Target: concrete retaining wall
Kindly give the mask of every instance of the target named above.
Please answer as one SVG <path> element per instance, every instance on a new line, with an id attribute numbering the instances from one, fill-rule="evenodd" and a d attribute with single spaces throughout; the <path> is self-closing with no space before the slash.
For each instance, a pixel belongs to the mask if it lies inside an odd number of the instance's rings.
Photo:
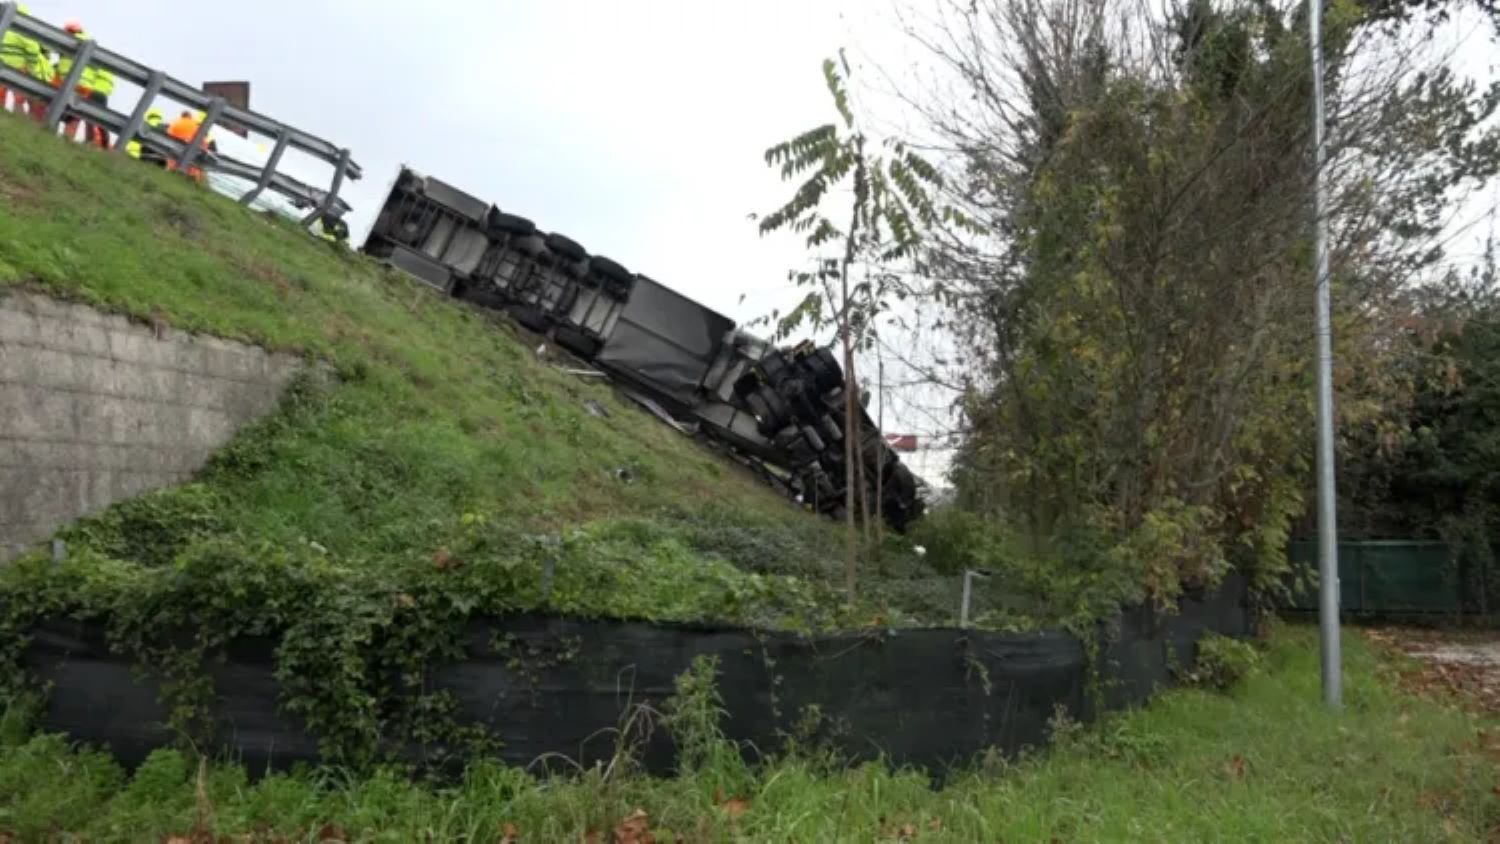
<path id="1" fill-rule="evenodd" d="M 28 293 L 0 294 L 0 560 L 8 559 L 75 518 L 97 511 L 115 501 L 187 479 L 244 424 L 275 408 L 282 390 L 301 364 L 295 356 L 268 353 L 257 347 L 134 323 L 122 317 Z"/>

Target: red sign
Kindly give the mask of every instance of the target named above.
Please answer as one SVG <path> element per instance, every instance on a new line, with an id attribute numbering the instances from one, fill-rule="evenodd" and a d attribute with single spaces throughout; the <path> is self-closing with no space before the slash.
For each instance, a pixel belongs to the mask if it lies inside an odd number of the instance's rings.
<path id="1" fill-rule="evenodd" d="M 918 447 L 918 439 L 917 435 L 911 434 L 886 434 L 885 439 L 889 447 L 896 451 L 905 452 L 915 452 Z"/>

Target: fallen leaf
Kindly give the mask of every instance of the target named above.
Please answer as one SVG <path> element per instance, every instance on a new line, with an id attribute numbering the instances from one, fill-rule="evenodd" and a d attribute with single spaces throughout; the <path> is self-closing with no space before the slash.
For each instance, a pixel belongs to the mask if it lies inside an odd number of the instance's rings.
<path id="1" fill-rule="evenodd" d="M 519 829 L 513 824 L 508 822 L 502 825 L 500 844 L 517 844 L 519 841 Z"/>
<path id="2" fill-rule="evenodd" d="M 346 831 L 341 826 L 331 823 L 326 823 L 319 831 L 317 840 L 320 842 L 345 842 L 348 838 Z"/>
<path id="3" fill-rule="evenodd" d="M 750 804 L 747 800 L 740 798 L 730 798 L 726 796 L 722 789 L 716 789 L 714 796 L 715 802 L 732 819 L 737 818 L 749 810 Z"/>
<path id="4" fill-rule="evenodd" d="M 600 833 L 596 830 L 590 830 L 585 833 L 583 840 L 585 844 L 600 844 Z"/>
<path id="5" fill-rule="evenodd" d="M 939 832 L 943 829 L 943 821 L 939 818 L 935 817 L 928 820 L 928 827 L 930 831 Z"/>
<path id="6" fill-rule="evenodd" d="M 898 830 L 898 838 L 903 841 L 910 840 L 916 837 L 918 830 L 916 825 L 908 822 L 902 825 Z"/>
<path id="7" fill-rule="evenodd" d="M 638 808 L 616 826 L 613 835 L 613 844 L 655 844 L 655 838 L 649 828 L 649 815 L 642 809 Z"/>
<path id="8" fill-rule="evenodd" d="M 1235 754 L 1226 765 L 1226 770 L 1234 779 L 1239 780 L 1244 779 L 1246 772 L 1246 762 L 1241 755 Z"/>
<path id="9" fill-rule="evenodd" d="M 435 567 L 441 571 L 449 568 L 452 558 L 451 552 L 446 548 L 440 548 L 432 554 L 432 561 Z"/>
<path id="10" fill-rule="evenodd" d="M 735 798 L 723 802 L 720 806 L 730 818 L 737 818 L 749 810 L 750 806 L 748 801 L 739 798 Z"/>

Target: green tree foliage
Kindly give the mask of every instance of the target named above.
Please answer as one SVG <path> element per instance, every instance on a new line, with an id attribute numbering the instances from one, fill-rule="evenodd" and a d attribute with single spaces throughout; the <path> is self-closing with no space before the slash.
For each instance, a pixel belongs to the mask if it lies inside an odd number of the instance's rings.
<path id="1" fill-rule="evenodd" d="M 917 255 L 923 232 L 942 217 L 951 222 L 957 219 L 952 209 L 939 209 L 931 195 L 943 186 L 938 170 L 898 138 L 878 141 L 869 137 L 853 111 L 848 85 L 850 67 L 841 52 L 839 61 L 823 61 L 824 81 L 838 116 L 838 122 L 823 124 L 767 149 L 764 161 L 788 181 L 802 180 L 790 200 L 758 221 L 761 234 L 787 230 L 803 235 L 814 265 L 809 270 L 793 270 L 788 275 L 797 286 L 810 288 L 799 304 L 777 322 L 777 337 L 786 336 L 805 323 L 816 329 L 833 326 L 841 343 L 844 373 L 844 425 L 847 538 L 846 559 L 846 589 L 851 603 L 855 601 L 857 572 L 857 514 L 864 508 L 864 524 L 871 524 L 862 461 L 856 459 L 855 444 L 861 442 L 855 351 L 872 341 L 875 318 L 888 308 L 890 297 L 906 295 L 898 270 Z M 845 188 L 847 224 L 842 225 L 829 215 L 828 206 L 841 198 L 829 195 Z"/>
<path id="2" fill-rule="evenodd" d="M 1133 4 L 993 0 L 958 9 L 941 53 L 972 94 L 972 108 L 933 110 L 934 124 L 961 154 L 957 193 L 988 236 L 946 239 L 932 258 L 977 367 L 962 403 L 968 433 L 953 473 L 961 505 L 1000 522 L 1041 550 L 1077 533 L 1107 539 L 1096 564 L 1130 571 L 1147 593 L 1168 604 L 1188 585 L 1214 581 L 1236 563 L 1270 581 L 1280 574 L 1289 524 L 1302 511 L 1311 446 L 1310 77 L 1304 14 L 1257 2 L 1192 2 L 1159 16 Z M 1431 245 L 1453 193 L 1494 173 L 1496 137 L 1485 125 L 1497 98 L 1418 56 L 1405 30 L 1357 3 L 1342 0 L 1328 9 L 1329 163 L 1342 423 L 1363 425 L 1398 385 L 1359 373 L 1385 360 L 1388 306 L 1441 256 Z"/>
<path id="3" fill-rule="evenodd" d="M 1342 444 L 1343 485 L 1340 516 L 1341 528 L 1347 535 L 1368 538 L 1432 538 L 1446 541 L 1476 609 L 1493 607 L 1496 591 L 1494 536 L 1500 535 L 1500 290 L 1496 273 L 1496 246 L 1492 237 L 1483 266 L 1425 289 L 1410 303 L 1390 341 L 1390 357 L 1404 389 L 1373 424 L 1347 431 Z"/>

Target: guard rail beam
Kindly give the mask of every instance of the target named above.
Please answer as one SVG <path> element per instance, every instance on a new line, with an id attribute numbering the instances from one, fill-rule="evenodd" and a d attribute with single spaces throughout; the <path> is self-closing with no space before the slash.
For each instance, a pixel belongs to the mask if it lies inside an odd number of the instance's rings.
<path id="1" fill-rule="evenodd" d="M 351 207 L 337 196 L 345 180 L 359 180 L 363 169 L 351 158 L 349 150 L 261 114 L 229 104 L 220 97 L 212 97 L 182 81 L 100 46 L 99 41 L 79 39 L 62 29 L 20 12 L 15 2 L 0 2 L 0 38 L 11 31 L 42 44 L 43 49 L 74 61 L 67 80 L 56 87 L 14 68 L 0 64 L 0 85 L 47 105 L 44 125 L 54 131 L 69 111 L 117 136 L 116 150 L 123 151 L 131 140 L 182 164 L 225 173 L 254 183 L 255 187 L 239 199 L 247 205 L 267 189 L 285 196 L 298 207 L 312 209 L 303 222 L 309 223 L 328 213 L 345 214 Z M 201 142 L 215 125 L 230 124 L 273 139 L 276 145 L 264 165 L 256 165 L 202 149 Z M 112 73 L 116 80 L 136 85 L 143 91 L 135 108 L 128 114 L 79 98 L 76 87 L 84 68 L 91 66 Z M 206 114 L 194 143 L 185 143 L 145 124 L 145 115 L 157 97 L 166 97 Z M 325 189 L 312 186 L 278 171 L 286 149 L 298 150 L 334 168 L 331 184 Z"/>

